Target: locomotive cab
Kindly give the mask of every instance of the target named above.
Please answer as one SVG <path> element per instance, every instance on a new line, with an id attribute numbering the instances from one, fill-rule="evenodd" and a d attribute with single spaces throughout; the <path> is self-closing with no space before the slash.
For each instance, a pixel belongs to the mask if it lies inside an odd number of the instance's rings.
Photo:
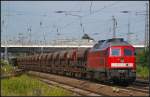
<path id="1" fill-rule="evenodd" d="M 136 68 L 135 59 L 135 48 L 126 42 L 122 40 L 120 43 L 118 42 L 111 43 L 111 46 L 109 48 L 109 52 L 108 61 L 107 66 L 108 64 L 108 77 L 112 80 L 116 82 L 116 81 L 120 81 L 133 82 L 135 80 L 136 76 L 136 71 L 135 73 Z"/>

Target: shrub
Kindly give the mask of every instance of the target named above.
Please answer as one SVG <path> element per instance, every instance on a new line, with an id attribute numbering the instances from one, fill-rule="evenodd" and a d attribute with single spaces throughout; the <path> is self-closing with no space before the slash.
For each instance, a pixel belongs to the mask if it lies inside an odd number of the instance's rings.
<path id="1" fill-rule="evenodd" d="M 144 66 L 140 64 L 138 64 L 137 67 L 137 75 L 143 78 L 148 78 L 149 76 L 149 70 L 148 66 L 144 65 L 146 66 Z"/>

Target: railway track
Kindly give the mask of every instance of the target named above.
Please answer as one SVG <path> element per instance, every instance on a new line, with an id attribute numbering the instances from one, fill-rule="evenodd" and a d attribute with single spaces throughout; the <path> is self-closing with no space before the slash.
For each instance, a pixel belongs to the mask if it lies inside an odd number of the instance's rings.
<path id="1" fill-rule="evenodd" d="M 41 81 L 54 86 L 63 88 L 74 93 L 73 97 L 74 96 L 101 96 L 101 95 L 94 93 L 90 91 L 85 90 L 74 87 L 64 84 L 53 81 L 47 80 L 48 79 L 39 78 L 40 81 L 41 79 Z"/>
<path id="2" fill-rule="evenodd" d="M 118 88 L 122 88 L 130 90 L 137 91 L 145 93 L 148 93 L 149 95 L 149 91 L 150 85 L 149 81 L 143 80 L 145 81 L 141 80 L 136 80 L 135 82 L 129 85 L 120 84 L 116 84 L 108 82 L 103 83 L 103 82 L 100 83 L 104 84 L 117 87 Z"/>
<path id="3" fill-rule="evenodd" d="M 136 80 L 133 84 L 126 88 L 130 89 L 143 92 L 148 93 L 149 93 L 150 84 L 149 81 L 143 80 Z"/>
<path id="4" fill-rule="evenodd" d="M 28 74 L 31 75 L 37 76 L 44 79 L 48 80 L 53 81 L 60 84 L 60 86 L 66 85 L 68 85 L 63 87 L 72 87 L 73 90 L 81 91 L 85 90 L 84 91 L 88 92 L 87 91 L 90 93 L 85 93 L 85 92 L 83 94 L 79 93 L 77 94 L 82 95 L 86 95 L 87 97 L 87 94 L 89 95 L 93 94 L 94 95 L 111 96 L 149 96 L 149 93 L 141 91 L 142 90 L 137 90 L 137 88 L 130 86 L 126 87 L 106 85 L 104 84 L 91 82 L 86 80 L 81 80 L 73 78 L 62 76 L 50 74 L 38 72 L 29 71 Z"/>
<path id="5" fill-rule="evenodd" d="M 109 82 L 107 83 L 103 83 L 111 86 L 115 86 L 119 88 L 122 88 L 130 90 L 137 91 L 145 93 L 149 93 L 150 84 L 149 81 L 143 80 L 145 81 L 141 80 L 136 80 L 135 82 L 129 85 L 123 85 L 125 84 L 121 85 L 119 84 L 117 85 Z"/>
<path id="6" fill-rule="evenodd" d="M 132 86 L 124 87 L 127 89 L 137 91 L 145 93 L 149 93 L 149 87 L 148 86 L 146 87 L 142 87 L 131 85 Z"/>
<path id="7" fill-rule="evenodd" d="M 107 81 L 108 82 L 104 82 L 94 81 L 94 82 L 107 85 L 114 87 L 127 89 L 130 90 L 137 91 L 145 93 L 148 93 L 149 94 L 150 85 L 149 81 L 145 80 L 136 80 L 135 82 L 129 85 L 123 84 L 115 84 L 111 82 Z"/>
<path id="8" fill-rule="evenodd" d="M 15 71 L 9 74 L 1 74 L 0 78 L 1 76 L 1 79 L 10 78 L 8 77 L 18 76 L 24 73 L 25 71 L 22 69 L 16 69 Z"/>
<path id="9" fill-rule="evenodd" d="M 139 79 L 141 80 L 137 79 L 134 84 L 140 86 L 146 86 L 150 84 L 149 80 L 143 80 Z"/>

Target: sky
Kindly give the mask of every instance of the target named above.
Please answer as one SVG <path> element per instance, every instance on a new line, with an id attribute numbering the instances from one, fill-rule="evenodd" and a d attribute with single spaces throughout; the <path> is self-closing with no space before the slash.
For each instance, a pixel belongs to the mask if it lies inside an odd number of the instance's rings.
<path id="1" fill-rule="evenodd" d="M 145 14 L 146 7 L 146 3 L 148 3 L 148 1 L 1 1 L 1 39 L 2 41 L 9 40 L 17 40 L 20 38 L 18 37 L 23 37 L 24 41 L 28 41 L 30 39 L 33 41 L 43 41 L 45 36 L 46 41 L 50 41 L 60 39 L 81 39 L 85 32 L 86 33 L 95 40 L 97 41 L 99 40 L 108 39 L 113 37 L 113 23 L 112 16 L 114 16 L 117 22 L 116 33 L 116 37 L 125 38 L 123 39 L 127 40 L 128 27 L 128 23 L 130 23 L 130 32 L 133 34 L 130 34 L 130 38 L 129 38 L 131 42 L 139 44 L 143 43 L 144 39 L 145 25 L 145 15 L 139 15 L 141 14 Z M 67 13 L 56 13 L 56 11 L 64 11 Z M 120 11 L 128 11 L 131 13 L 123 13 Z M 81 16 L 81 18 L 79 17 L 77 16 Z M 83 31 L 84 28 L 84 33 Z"/>

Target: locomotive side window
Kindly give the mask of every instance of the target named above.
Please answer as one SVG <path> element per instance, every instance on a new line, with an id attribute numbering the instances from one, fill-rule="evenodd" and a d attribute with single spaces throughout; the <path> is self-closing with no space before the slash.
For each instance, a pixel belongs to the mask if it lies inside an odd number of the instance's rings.
<path id="1" fill-rule="evenodd" d="M 120 50 L 119 48 L 115 48 L 111 49 L 111 55 L 114 56 L 120 56 L 121 55 Z"/>
<path id="2" fill-rule="evenodd" d="M 132 56 L 132 51 L 129 49 L 124 49 L 124 55 L 127 56 Z"/>

